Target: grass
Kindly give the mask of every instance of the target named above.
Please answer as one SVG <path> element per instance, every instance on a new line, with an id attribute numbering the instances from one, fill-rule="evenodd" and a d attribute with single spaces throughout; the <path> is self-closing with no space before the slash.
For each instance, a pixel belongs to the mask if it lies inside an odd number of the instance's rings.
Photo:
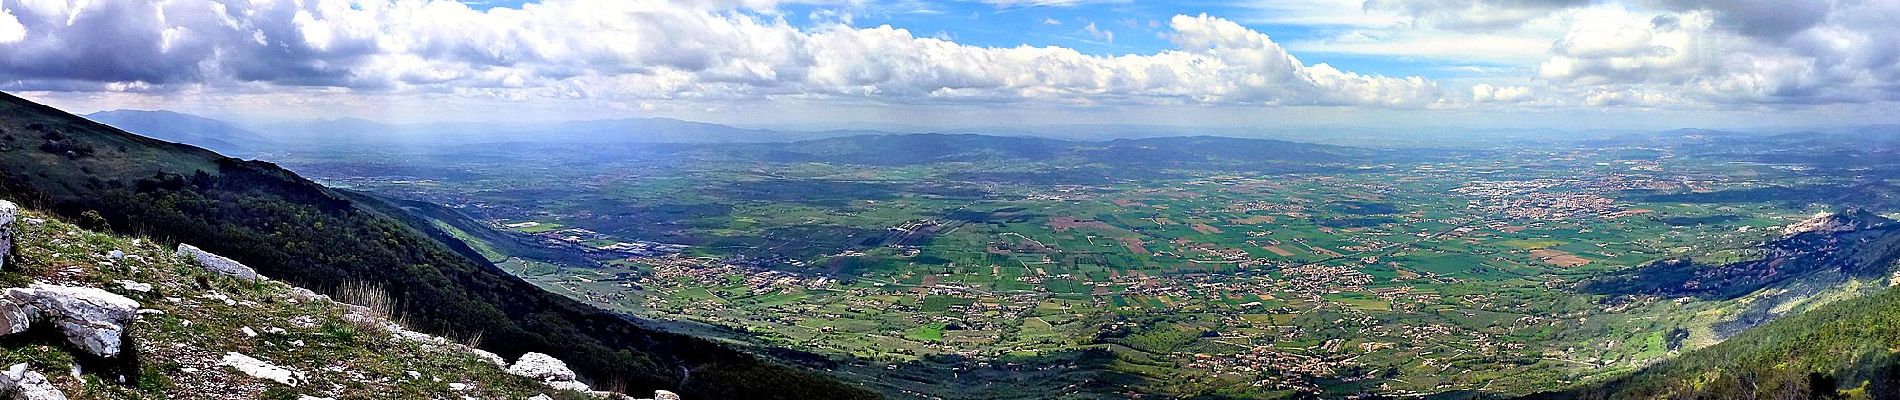
<path id="1" fill-rule="evenodd" d="M 936 324 L 929 324 L 912 328 L 906 331 L 905 337 L 912 340 L 927 342 L 939 342 L 943 340 L 944 336 L 945 324 L 938 323 Z"/>
<path id="2" fill-rule="evenodd" d="M 180 393 L 236 398 L 296 398 L 303 395 L 330 397 L 371 393 L 399 398 L 448 398 L 466 395 L 499 398 L 523 398 L 543 393 L 574 399 L 577 393 L 556 393 L 529 379 L 512 375 L 470 353 L 426 346 L 383 333 L 380 326 L 355 325 L 345 318 L 346 306 L 326 301 L 293 301 L 292 287 L 279 281 L 246 282 L 210 273 L 195 265 L 172 257 L 169 250 L 150 240 L 92 232 L 31 211 L 25 217 L 44 219 L 41 224 L 21 223 L 15 241 L 18 255 L 0 275 L 0 283 L 13 288 L 29 280 L 102 288 L 131 298 L 157 313 L 140 316 L 128 329 L 128 343 L 137 346 L 138 369 L 120 376 L 105 368 L 88 368 L 76 379 L 65 371 L 76 362 L 88 362 L 56 335 L 45 340 L 11 337 L 0 341 L 0 364 L 26 363 L 67 392 L 68 398 L 157 399 Z M 307 374 L 306 384 L 290 387 L 245 376 L 230 368 L 216 366 L 216 359 L 226 352 L 238 352 Z M 391 315 L 398 301 L 386 290 L 372 283 L 354 283 L 338 289 L 336 296 L 367 308 L 380 315 Z M 152 292 L 128 291 L 115 282 L 122 280 L 153 284 Z M 473 389 L 459 393 L 448 389 L 448 382 L 468 382 Z M 113 261 L 103 255 L 117 249 L 129 256 Z M 255 338 L 241 332 L 245 327 L 259 333 Z M 479 333 L 458 340 L 480 341 Z M 411 379 L 408 371 L 416 371 L 422 378 Z"/>

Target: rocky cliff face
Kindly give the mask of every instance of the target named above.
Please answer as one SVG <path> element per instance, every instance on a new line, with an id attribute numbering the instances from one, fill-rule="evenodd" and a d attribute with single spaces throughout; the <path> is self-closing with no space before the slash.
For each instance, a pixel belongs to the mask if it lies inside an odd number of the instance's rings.
<path id="1" fill-rule="evenodd" d="M 1804 233 L 1817 233 L 1822 234 L 1844 232 L 1867 229 L 1893 221 L 1863 209 L 1856 209 L 1840 213 L 1819 213 L 1806 220 L 1784 227 L 1781 233 L 1785 236 L 1792 236 Z"/>
<path id="2" fill-rule="evenodd" d="M 559 360 L 536 352 L 509 365 L 501 357 L 469 346 L 470 339 L 456 340 L 414 332 L 391 320 L 387 312 L 337 301 L 313 291 L 270 280 L 241 263 L 184 244 L 169 250 L 152 241 L 94 233 L 0 201 L 0 254 L 9 254 L 0 268 L 0 340 L 0 398 L 21 399 L 198 397 L 323 399 L 349 397 L 398 398 L 631 398 L 623 395 L 592 390 Z M 678 398 L 663 391 L 654 398 Z"/>
<path id="3" fill-rule="evenodd" d="M 1890 275 L 1895 261 L 1900 258 L 1900 223 L 1864 210 L 1855 210 L 1842 213 L 1827 213 L 1784 227 L 1783 236 L 1758 247 L 1759 257 L 1721 264 L 1704 263 L 1687 259 L 1662 260 L 1639 267 L 1587 281 L 1584 290 L 1607 294 L 1633 294 L 1672 297 L 1693 296 L 1708 299 L 1732 299 L 1748 295 L 1766 287 L 1814 283 L 1831 284 L 1849 278 L 1884 279 Z"/>

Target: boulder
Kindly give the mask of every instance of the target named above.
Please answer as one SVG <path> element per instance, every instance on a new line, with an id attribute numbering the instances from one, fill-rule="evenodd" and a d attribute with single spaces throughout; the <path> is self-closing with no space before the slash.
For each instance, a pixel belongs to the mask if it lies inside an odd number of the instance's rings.
<path id="1" fill-rule="evenodd" d="M 60 328 L 70 342 L 88 353 L 102 357 L 116 357 L 121 353 L 125 328 L 136 316 L 140 305 L 134 300 L 96 288 L 62 286 L 36 283 L 27 288 L 10 288 L 5 290 L 4 299 L 20 306 L 29 319 L 52 322 Z M 7 313 L 4 306 L 0 306 L 0 317 Z"/>
<path id="2" fill-rule="evenodd" d="M 202 250 L 192 245 L 180 243 L 174 253 L 180 257 L 195 260 L 207 270 L 242 280 L 251 281 L 267 280 L 250 267 L 231 259 Z"/>
<path id="3" fill-rule="evenodd" d="M 4 200 L 0 200 L 0 269 L 4 269 L 7 261 L 13 253 L 12 240 L 14 236 L 14 223 L 18 217 L 19 209 L 15 204 Z"/>
<path id="4" fill-rule="evenodd" d="M 653 400 L 681 400 L 679 396 L 673 392 L 665 390 L 656 390 L 654 394 Z"/>
<path id="5" fill-rule="evenodd" d="M 562 361 L 551 356 L 541 353 L 530 352 L 523 355 L 512 365 L 507 369 L 508 373 L 544 381 L 571 381 L 576 379 L 576 374 Z"/>
<path id="6" fill-rule="evenodd" d="M 586 392 L 591 390 L 588 386 L 576 380 L 577 376 L 564 362 L 551 356 L 541 353 L 530 352 L 525 354 L 507 369 L 508 373 L 538 380 L 557 390 L 570 390 Z"/>
<path id="7" fill-rule="evenodd" d="M 0 372 L 0 394 L 6 394 L 8 399 L 15 400 L 65 400 L 66 396 L 55 386 L 50 383 L 44 375 L 38 372 L 29 370 L 27 364 L 21 363 L 12 366 L 5 370 Z"/>
<path id="8" fill-rule="evenodd" d="M 576 381 L 569 380 L 567 381 L 553 381 L 543 382 L 553 389 L 558 390 L 572 391 L 586 393 L 592 391 L 591 387 L 583 383 Z"/>
<path id="9" fill-rule="evenodd" d="M 0 335 L 9 335 L 24 332 L 31 327 L 31 315 L 24 304 L 19 303 L 5 297 L 0 297 Z"/>

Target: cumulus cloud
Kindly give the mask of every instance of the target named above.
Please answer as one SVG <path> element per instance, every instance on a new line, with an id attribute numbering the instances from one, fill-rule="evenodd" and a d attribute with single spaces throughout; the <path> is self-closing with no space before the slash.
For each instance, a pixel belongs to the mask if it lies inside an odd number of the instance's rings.
<path id="1" fill-rule="evenodd" d="M 1552 56 L 1538 67 L 1538 76 L 1553 83 L 1588 89 L 1586 104 L 1653 104 L 1665 102 L 1738 103 L 1831 103 L 1900 100 L 1900 87 L 1893 84 L 1900 75 L 1900 49 L 1891 44 L 1900 39 L 1900 28 L 1889 23 L 1900 16 L 1900 5 L 1892 2 L 1864 2 L 1829 10 L 1818 22 L 1807 16 L 1794 16 L 1768 23 L 1768 17 L 1736 16 L 1757 11 L 1746 5 L 1717 9 L 1694 7 L 1686 11 L 1641 12 L 1617 8 L 1601 8 L 1579 13 L 1569 32 L 1552 46 Z"/>
<path id="2" fill-rule="evenodd" d="M 0 8 L 0 43 L 12 43 L 20 41 L 24 39 L 26 34 L 25 27 L 21 24 L 17 18 L 4 8 Z"/>
<path id="3" fill-rule="evenodd" d="M 1472 101 L 1479 103 L 1514 103 L 1532 99 L 1532 92 L 1530 88 L 1522 86 L 1495 86 L 1488 84 L 1477 84 L 1472 87 Z"/>
<path id="4" fill-rule="evenodd" d="M 24 25 L 24 39 L 0 45 L 0 78 L 20 88 L 47 90 L 163 90 L 167 88 L 213 86 L 252 88 L 260 86 L 329 87 L 363 91 L 425 91 L 503 97 L 542 96 L 641 99 L 695 98 L 854 97 L 896 102 L 1009 101 L 1212 103 L 1219 104 L 1428 106 L 1441 96 L 1435 84 L 1418 77 L 1396 78 L 1340 71 L 1328 65 L 1304 65 L 1263 34 L 1221 18 L 1178 16 L 1169 21 L 1175 49 L 1147 55 L 1095 56 L 1060 47 L 991 48 L 966 45 L 887 26 L 857 29 L 838 22 L 797 29 L 773 14 L 747 8 L 779 5 L 766 0 L 673 2 L 650 0 L 550 0 L 513 9 L 474 10 L 454 1 L 235 0 L 91 1 L 28 1 L 14 13 Z"/>
<path id="5" fill-rule="evenodd" d="M 1832 12 L 1838 8 L 1846 8 L 1842 1 L 1824 0 L 1790 1 L 1782 0 L 1653 0 L 1657 4 L 1674 11 L 1709 11 L 1726 26 L 1748 36 L 1779 39 L 1787 37 L 1825 23 Z"/>

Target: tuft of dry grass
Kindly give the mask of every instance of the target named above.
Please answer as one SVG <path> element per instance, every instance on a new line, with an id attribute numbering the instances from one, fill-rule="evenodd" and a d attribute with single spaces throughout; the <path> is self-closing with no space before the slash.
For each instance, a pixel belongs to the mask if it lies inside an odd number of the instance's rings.
<path id="1" fill-rule="evenodd" d="M 408 326 L 406 315 L 401 312 L 400 301 L 385 288 L 381 285 L 362 281 L 350 281 L 339 287 L 332 296 L 337 301 L 366 308 L 371 314 L 382 319 L 394 322 L 399 325 Z"/>

